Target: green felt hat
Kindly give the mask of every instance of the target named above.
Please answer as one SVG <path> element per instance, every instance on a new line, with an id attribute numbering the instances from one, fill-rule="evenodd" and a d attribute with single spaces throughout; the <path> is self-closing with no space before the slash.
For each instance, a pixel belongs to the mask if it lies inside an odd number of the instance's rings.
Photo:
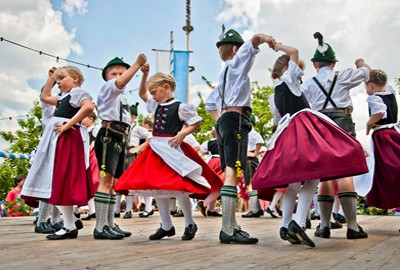
<path id="1" fill-rule="evenodd" d="M 236 44 L 240 46 L 241 45 L 245 42 L 238 32 L 232 29 L 231 29 L 229 30 L 228 30 L 216 44 L 217 48 L 218 48 L 223 44 Z"/>
<path id="2" fill-rule="evenodd" d="M 314 55 L 312 59 L 310 60 L 313 62 L 326 62 L 330 63 L 337 62 L 339 61 L 336 59 L 335 53 L 331 46 L 328 44 L 324 42 L 323 37 L 319 32 L 314 33 L 314 38 L 318 40 L 318 45 Z"/>
<path id="3" fill-rule="evenodd" d="M 122 58 L 115 57 L 115 58 L 108 62 L 104 68 L 103 67 L 102 73 L 102 77 L 105 81 L 106 79 L 106 70 L 108 67 L 115 66 L 123 66 L 127 68 L 128 70 L 130 67 L 130 65 L 126 63 L 122 60 Z"/>
<path id="4" fill-rule="evenodd" d="M 136 103 L 131 105 L 130 108 L 130 114 L 133 115 L 137 116 L 138 115 L 138 111 L 137 113 L 139 103 L 138 102 Z"/>

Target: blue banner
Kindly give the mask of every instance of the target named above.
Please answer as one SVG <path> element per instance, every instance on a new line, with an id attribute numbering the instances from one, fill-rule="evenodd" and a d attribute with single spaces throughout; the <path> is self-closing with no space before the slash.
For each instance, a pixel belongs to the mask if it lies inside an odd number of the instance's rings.
<path id="1" fill-rule="evenodd" d="M 174 94 L 175 98 L 184 103 L 186 103 L 187 97 L 188 79 L 189 51 L 174 51 L 174 71 L 173 75 L 176 81 L 177 86 Z"/>

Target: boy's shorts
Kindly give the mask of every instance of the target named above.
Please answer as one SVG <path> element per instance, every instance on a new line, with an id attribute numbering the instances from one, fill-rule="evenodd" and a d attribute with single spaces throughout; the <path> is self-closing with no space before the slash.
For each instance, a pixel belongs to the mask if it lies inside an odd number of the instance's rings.
<path id="1" fill-rule="evenodd" d="M 120 133 L 115 132 L 103 127 L 99 131 L 97 135 L 94 148 L 100 171 L 104 171 L 111 174 L 116 178 L 119 178 L 127 168 L 126 150 L 128 141 L 128 137 Z M 105 165 L 104 169 L 101 167 Z"/>
<path id="2" fill-rule="evenodd" d="M 236 112 L 224 112 L 221 116 L 217 123 L 216 128 L 218 148 L 220 153 L 221 165 L 223 171 L 227 166 L 235 169 L 236 161 L 240 161 L 242 170 L 244 169 L 247 154 L 248 134 L 251 130 L 251 125 L 250 120 L 241 114 Z"/>
<path id="3" fill-rule="evenodd" d="M 330 112 L 326 113 L 323 114 L 327 115 L 330 118 L 339 126 L 351 135 L 351 136 L 356 137 L 355 126 L 355 125 L 352 119 L 352 116 L 348 114 L 341 112 Z"/>

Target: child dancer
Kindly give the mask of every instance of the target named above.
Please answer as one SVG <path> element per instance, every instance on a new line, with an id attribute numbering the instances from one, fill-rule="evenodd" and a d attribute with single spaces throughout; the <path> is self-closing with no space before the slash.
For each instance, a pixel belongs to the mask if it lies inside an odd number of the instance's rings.
<path id="1" fill-rule="evenodd" d="M 219 190 L 222 185 L 221 180 L 206 164 L 192 147 L 183 142 L 184 138 L 200 126 L 201 120 L 194 106 L 182 103 L 174 98 L 173 93 L 176 87 L 175 79 L 170 75 L 159 73 L 152 76 L 146 84 L 150 66 L 146 63 L 142 68 L 143 75 L 139 89 L 139 95 L 146 104 L 149 113 L 155 113 L 153 132 L 153 137 L 148 148 L 137 158 L 116 183 L 116 191 L 136 190 L 140 195 L 155 195 L 161 219 L 161 227 L 153 234 L 149 236 L 149 240 L 157 240 L 175 235 L 175 229 L 172 223 L 169 211 L 169 197 L 176 197 L 184 214 L 185 222 L 185 229 L 181 239 L 190 240 L 194 238 L 197 231 L 197 226 L 192 217 L 191 203 L 188 194 L 207 194 Z M 185 123 L 187 127 L 183 128 Z"/>
<path id="2" fill-rule="evenodd" d="M 64 228 L 45 238 L 51 240 L 58 240 L 70 238 L 77 238 L 81 223 L 77 229 L 74 219 L 73 205 L 87 205 L 88 200 L 93 196 L 94 192 L 90 176 L 89 161 L 89 140 L 86 128 L 81 128 L 79 123 L 94 110 L 94 106 L 91 96 L 79 87 L 83 82 L 83 75 L 77 67 L 66 66 L 57 69 L 53 68 L 49 70 L 49 77 L 40 96 L 42 102 L 52 105 L 57 106 L 53 116 L 47 125 L 54 128 L 46 128 L 38 147 L 34 162 L 28 175 L 26 185 L 23 190 L 24 196 L 48 199 L 49 203 L 57 206 L 62 214 L 64 221 Z M 55 81 L 58 85 L 63 96 L 52 96 L 51 91 Z"/>
<path id="3" fill-rule="evenodd" d="M 219 78 L 219 84 L 211 93 L 206 102 L 206 108 L 217 123 L 217 140 L 220 152 L 222 169 L 225 171 L 224 185 L 221 190 L 222 214 L 222 226 L 219 238 L 221 243 L 231 243 L 254 244 L 258 242 L 258 239 L 251 236 L 237 225 L 235 214 L 236 210 L 237 189 L 237 185 L 242 173 L 245 163 L 247 148 L 248 134 L 251 129 L 251 96 L 250 81 L 248 74 L 255 60 L 255 56 L 259 51 L 259 46 L 264 43 L 268 43 L 270 47 L 273 47 L 273 38 L 270 36 L 259 34 L 254 35 L 251 40 L 245 42 L 239 34 L 235 30 L 231 29 L 224 33 L 220 41 L 216 44 L 221 58 L 225 63 L 225 67 Z"/>
<path id="4" fill-rule="evenodd" d="M 387 74 L 381 70 L 371 70 L 369 79 L 365 84 L 366 91 L 369 96 L 367 99 L 369 109 L 370 117 L 367 123 L 367 136 L 373 128 L 372 139 L 372 147 L 374 152 L 375 164 L 372 187 L 367 196 L 367 205 L 374 206 L 383 209 L 397 208 L 400 204 L 400 187 L 399 183 L 400 169 L 400 125 L 398 122 L 398 107 L 395 95 L 395 90 L 391 87 L 386 85 L 387 81 Z"/>
<path id="5" fill-rule="evenodd" d="M 294 244 L 302 243 L 312 247 L 316 246 L 304 231 L 309 210 L 314 191 L 320 179 L 337 175 L 356 174 L 367 171 L 364 155 L 361 145 L 353 138 L 336 126 L 323 115 L 310 111 L 308 102 L 301 90 L 301 79 L 303 72 L 299 65 L 299 54 L 297 49 L 280 43 L 275 43 L 275 50 L 287 53 L 276 60 L 271 76 L 280 80 L 275 86 L 274 103 L 279 112 L 283 117 L 267 148 L 268 149 L 255 174 L 253 180 L 255 188 L 278 187 L 288 184 L 282 200 L 282 226 L 280 230 L 280 237 Z M 297 195 L 299 195 L 296 217 L 292 221 L 292 215 Z M 338 169 L 345 165 L 347 170 Z M 340 150 L 341 156 L 337 154 Z"/>
<path id="6" fill-rule="evenodd" d="M 318 111 L 322 113 L 331 119 L 344 130 L 354 137 L 356 136 L 352 116 L 352 103 L 350 95 L 350 90 L 360 84 L 368 80 L 370 67 L 361 59 L 356 60 L 356 69 L 350 68 L 340 71 L 333 71 L 337 61 L 335 53 L 331 46 L 323 41 L 323 37 L 319 32 L 315 32 L 314 38 L 318 39 L 318 46 L 312 59 L 313 65 L 317 72 L 316 76 L 304 82 L 302 88 L 313 110 Z M 345 215 L 347 226 L 347 239 L 367 238 L 368 236 L 357 223 L 356 209 L 357 203 L 356 199 L 357 195 L 355 191 L 352 177 L 345 177 L 343 175 L 338 179 L 330 181 L 321 182 L 318 189 L 318 203 L 320 207 L 321 222 L 314 235 L 318 237 L 326 238 L 330 238 L 330 224 L 332 209 L 334 201 L 334 182 L 336 182 L 338 189 L 338 195 Z M 344 164 L 344 168 L 349 165 Z"/>
<path id="7" fill-rule="evenodd" d="M 130 119 L 129 106 L 126 99 L 122 95 L 127 85 L 139 69 L 147 60 L 145 55 L 141 54 L 137 58 L 134 64 L 131 66 L 117 57 L 108 62 L 104 68 L 102 73 L 102 77 L 106 82 L 102 87 L 98 95 L 98 113 L 99 117 L 102 121 L 102 128 L 100 129 L 95 142 L 95 151 L 100 170 L 100 179 L 98 188 L 94 198 L 96 215 L 96 227 L 93 234 L 95 239 L 109 239 L 111 240 L 129 237 L 132 233 L 120 229 L 114 222 L 114 206 L 116 202 L 116 196 L 114 188 L 115 179 L 120 177 L 126 168 L 126 150 L 130 126 Z"/>

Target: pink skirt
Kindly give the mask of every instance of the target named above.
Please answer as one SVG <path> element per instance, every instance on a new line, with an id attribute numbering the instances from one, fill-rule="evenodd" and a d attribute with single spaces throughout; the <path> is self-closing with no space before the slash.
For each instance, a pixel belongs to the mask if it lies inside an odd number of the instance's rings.
<path id="1" fill-rule="evenodd" d="M 199 199 L 205 199 L 209 193 L 220 190 L 223 185 L 222 179 L 212 170 L 192 147 L 186 143 L 182 141 L 181 148 L 185 155 L 203 167 L 202 175 L 208 182 L 212 188 L 210 189 L 197 183 L 186 177 L 183 177 L 176 172 L 163 161 L 160 156 L 155 153 L 151 147 L 147 147 L 129 167 L 118 180 L 115 185 L 115 190 L 120 193 L 125 194 L 130 190 L 152 190 L 175 191 L 190 193 L 192 197 Z"/>
<path id="2" fill-rule="evenodd" d="M 89 199 L 93 197 L 95 192 L 93 185 L 90 167 L 86 169 L 84 157 L 84 147 L 79 127 L 75 126 L 75 130 L 70 129 L 65 132 L 58 138 L 56 150 L 55 154 L 53 179 L 51 196 L 48 201 L 50 204 L 57 205 L 76 205 L 80 206 L 87 205 Z"/>
<path id="3" fill-rule="evenodd" d="M 266 152 L 255 173 L 253 179 L 253 189 L 284 187 L 291 183 L 299 182 L 318 179 L 324 180 L 333 179 L 356 175 L 368 172 L 363 149 L 359 142 L 343 130 L 333 124 L 309 111 L 303 111 L 296 115 L 277 139 L 274 148 Z"/>
<path id="4" fill-rule="evenodd" d="M 383 209 L 388 209 L 395 208 L 400 206 L 400 135 L 393 127 L 388 129 L 381 129 L 373 132 L 372 137 L 374 145 L 375 167 L 372 187 L 370 191 L 367 195 L 367 204 L 370 206 L 374 206 Z"/>

